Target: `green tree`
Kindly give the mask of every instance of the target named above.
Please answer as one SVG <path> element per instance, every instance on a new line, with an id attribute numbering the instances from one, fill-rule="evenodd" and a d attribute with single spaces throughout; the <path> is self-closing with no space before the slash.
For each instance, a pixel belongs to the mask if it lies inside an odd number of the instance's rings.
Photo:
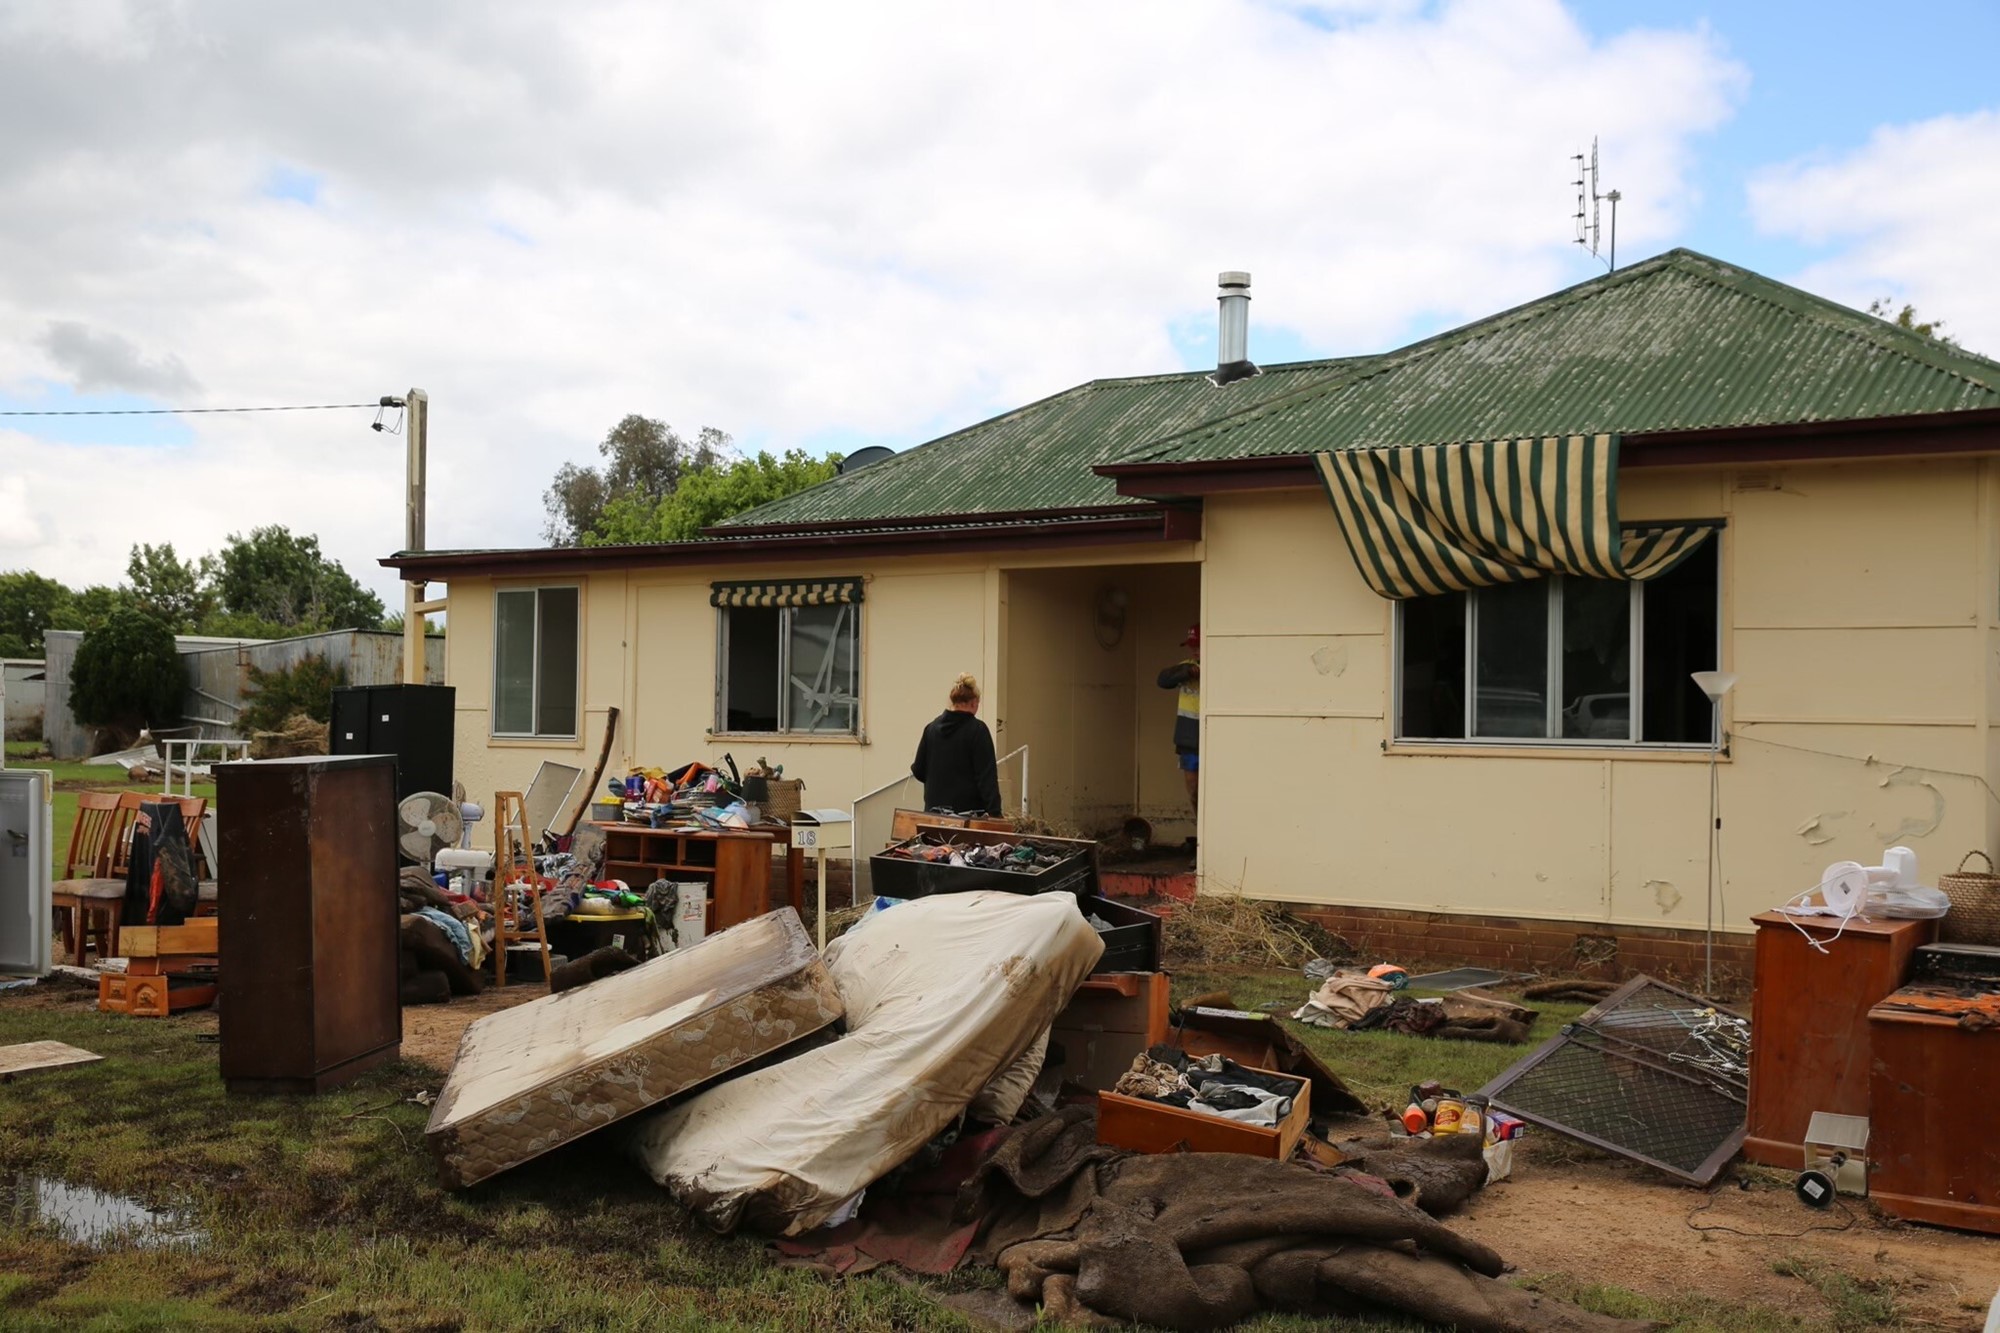
<path id="1" fill-rule="evenodd" d="M 772 502 L 821 483 L 838 474 L 839 455 L 816 459 L 795 448 L 776 458 L 768 452 L 690 471 L 673 493 L 651 506 L 628 503 L 609 506 L 599 529 L 586 545 L 691 540 L 721 520 Z"/>
<path id="2" fill-rule="evenodd" d="M 132 546 L 126 572 L 136 603 L 168 623 L 178 633 L 191 633 L 214 610 L 215 596 L 212 590 L 214 559 L 207 556 L 189 562 L 179 559 L 171 542 L 156 547 L 148 544 Z"/>
<path id="3" fill-rule="evenodd" d="M 1944 322 L 1940 320 L 1920 321 L 1913 305 L 1905 303 L 1898 312 L 1891 313 L 1893 303 L 1884 297 L 1870 302 L 1867 312 L 1927 339 L 1932 339 L 1948 346 L 1959 347 L 1957 341 L 1943 333 Z"/>
<path id="4" fill-rule="evenodd" d="M 330 721 L 332 690 L 347 683 L 345 669 L 331 665 L 325 656 L 314 654 L 305 656 L 289 668 L 266 670 L 250 666 L 244 701 L 235 721 L 240 732 L 277 731 L 294 715 L 303 714 L 323 723 Z"/>
<path id="5" fill-rule="evenodd" d="M 186 680 L 171 628 L 158 617 L 136 607 L 114 611 L 101 625 L 86 632 L 71 667 L 70 709 L 81 723 L 109 731 L 119 743 L 128 743 L 141 728 L 178 722 Z"/>
<path id="6" fill-rule="evenodd" d="M 584 536 L 583 545 L 606 545 L 690 540 L 723 519 L 772 502 L 826 481 L 838 473 L 839 455 L 817 460 L 795 448 L 776 458 L 767 452 L 726 463 L 689 470 L 672 493 L 649 505 L 634 498 L 609 503 L 596 529 Z"/>
<path id="7" fill-rule="evenodd" d="M 363 588 L 340 565 L 322 554 L 316 535 L 296 536 L 280 525 L 255 528 L 246 536 L 233 533 L 218 556 L 214 588 L 223 611 L 233 616 L 251 616 L 292 634 L 351 628 L 374 629 L 380 625 L 385 611 L 380 598 Z"/>
<path id="8" fill-rule="evenodd" d="M 44 635 L 48 629 L 68 628 L 74 605 L 74 594 L 63 584 L 31 571 L 0 572 L 0 657 L 41 657 L 44 650 Z"/>
<path id="9" fill-rule="evenodd" d="M 385 616 L 380 627 L 383 632 L 401 634 L 406 622 L 405 613 L 395 610 Z M 447 632 L 442 622 L 430 617 L 425 617 L 425 631 L 426 637 L 444 637 Z"/>
<path id="10" fill-rule="evenodd" d="M 598 528 L 608 508 L 623 501 L 650 508 L 673 491 L 688 471 L 716 465 L 724 458 L 731 437 L 714 427 L 702 427 L 692 445 L 662 421 L 633 414 L 621 419 L 598 446 L 603 465 L 595 468 L 563 463 L 545 494 L 545 538 L 554 545 L 577 545 Z"/>

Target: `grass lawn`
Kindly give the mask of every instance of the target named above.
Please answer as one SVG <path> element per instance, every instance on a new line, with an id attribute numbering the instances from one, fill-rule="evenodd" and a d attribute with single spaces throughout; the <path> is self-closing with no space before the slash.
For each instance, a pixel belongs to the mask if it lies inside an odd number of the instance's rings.
<path id="1" fill-rule="evenodd" d="M 1349 1033 L 1290 1023 L 1289 1029 L 1341 1076 L 1351 1090 L 1372 1106 L 1403 1109 L 1412 1085 L 1432 1078 L 1459 1092 L 1472 1093 L 1590 1007 L 1579 1003 L 1531 1003 L 1540 1012 L 1527 1046 L 1429 1040 L 1384 1032 Z M 1208 992 L 1228 991 L 1237 1008 L 1256 1011 L 1280 1002 L 1286 1015 L 1303 1004 L 1314 987 L 1298 973 L 1251 969 L 1207 969 L 1174 973 L 1172 996 L 1176 1005 Z"/>
<path id="2" fill-rule="evenodd" d="M 712 1236 L 600 1138 L 568 1147 L 462 1194 L 439 1189 L 421 1139 L 427 1110 L 409 1099 L 441 1085 L 440 1071 L 403 1062 L 318 1098 L 228 1096 L 218 1078 L 212 1016 L 140 1020 L 97 1013 L 80 985 L 0 997 L 0 1044 L 55 1038 L 107 1056 L 101 1064 L 0 1083 L 0 1184 L 38 1175 L 133 1197 L 152 1207 L 181 1211 L 206 1237 L 192 1248 L 90 1247 L 64 1241 L 10 1209 L 0 1209 L 0 1326 L 9 1329 L 651 1329 L 936 1330 L 972 1328 L 946 1302 L 971 1288 L 998 1284 L 997 1274 L 975 1270 L 942 1282 L 875 1275 L 836 1283 L 769 1265 L 761 1241 Z M 1520 1054 L 1515 1049 L 1308 1030 L 1304 1036 L 1371 1101 L 1398 1105 L 1410 1082 L 1432 1075 L 1470 1087 Z M 1667 1318 L 1678 1333 L 1774 1333 L 1807 1327 L 1795 1320 L 1691 1297 L 1669 1305 L 1561 1276 L 1530 1280 L 1600 1310 Z M 1303 999 L 1303 980 L 1286 973 L 1212 972 L 1176 979 L 1178 993 L 1229 986 L 1240 1004 Z M 1408 1333 L 1410 1323 L 1269 1317 L 1245 1326 L 1266 1333 Z M 1580 1254 L 1588 1273 L 1613 1273 Z"/>

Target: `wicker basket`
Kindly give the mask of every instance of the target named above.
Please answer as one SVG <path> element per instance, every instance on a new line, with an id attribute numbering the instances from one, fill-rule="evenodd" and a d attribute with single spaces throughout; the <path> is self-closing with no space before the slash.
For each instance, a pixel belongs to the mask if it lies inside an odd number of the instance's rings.
<path id="1" fill-rule="evenodd" d="M 1938 886 L 1951 899 L 1951 907 L 1940 923 L 1939 937 L 1942 942 L 1983 945 L 2000 945 L 2000 874 L 1995 874 L 1992 860 L 1984 851 L 1972 851 L 1962 859 L 1958 869 L 1941 877 Z M 1975 855 L 1987 864 L 1986 871 L 1965 871 L 1965 865 Z"/>
<path id="2" fill-rule="evenodd" d="M 767 779 L 768 795 L 761 808 L 765 817 L 790 823 L 801 810 L 801 794 L 805 785 L 802 780 L 773 778 Z"/>

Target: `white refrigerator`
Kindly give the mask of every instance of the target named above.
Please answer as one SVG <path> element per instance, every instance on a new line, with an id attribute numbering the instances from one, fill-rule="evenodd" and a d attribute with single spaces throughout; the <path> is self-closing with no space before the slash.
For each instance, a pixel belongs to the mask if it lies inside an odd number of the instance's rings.
<path id="1" fill-rule="evenodd" d="M 0 976 L 44 976 L 52 964 L 52 872 L 53 838 L 50 775 L 40 770 L 0 769 Z"/>

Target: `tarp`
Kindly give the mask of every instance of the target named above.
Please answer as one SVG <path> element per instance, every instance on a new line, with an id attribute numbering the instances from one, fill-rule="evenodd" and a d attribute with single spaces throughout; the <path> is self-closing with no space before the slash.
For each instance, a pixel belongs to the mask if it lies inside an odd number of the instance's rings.
<path id="1" fill-rule="evenodd" d="M 743 1226 L 795 1235 L 826 1220 L 846 1200 L 910 1158 L 1040 1038 L 1103 953 L 1102 941 L 1081 915 L 1073 895 L 974 892 L 919 899 L 874 915 L 831 945 L 825 958 L 847 1013 L 848 1034 L 838 1041 L 715 1087 L 637 1124 L 631 1148 L 650 1175 L 717 1231 Z"/>

